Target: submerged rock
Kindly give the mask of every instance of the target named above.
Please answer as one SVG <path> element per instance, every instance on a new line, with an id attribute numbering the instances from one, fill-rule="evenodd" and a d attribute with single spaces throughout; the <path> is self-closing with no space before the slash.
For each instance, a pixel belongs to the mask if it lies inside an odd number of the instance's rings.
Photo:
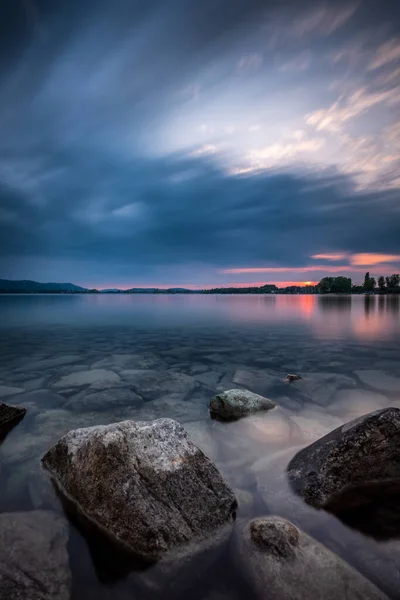
<path id="1" fill-rule="evenodd" d="M 213 463 L 191 442 L 182 426 L 172 419 L 160 419 L 152 422 L 125 421 L 106 426 L 99 426 L 71 431 L 46 453 L 43 459 L 44 466 L 51 472 L 60 491 L 68 496 L 82 514 L 116 542 L 135 554 L 147 559 L 156 560 L 170 553 L 181 551 L 182 547 L 192 542 L 210 537 L 217 528 L 232 523 L 237 502 L 234 495 Z"/>
<path id="2" fill-rule="evenodd" d="M 100 369 L 91 369 L 93 370 L 82 371 L 66 374 L 57 382 L 53 384 L 53 388 L 60 388 L 79 387 L 85 385 L 99 383 L 116 383 L 120 381 L 120 376 L 116 373 L 110 370 Z"/>
<path id="3" fill-rule="evenodd" d="M 70 600 L 71 577 L 67 550 L 68 532 L 68 526 L 65 519 L 49 511 L 32 511 L 24 513 L 4 513 L 0 515 L 0 597 L 5 600 Z"/>
<path id="4" fill-rule="evenodd" d="M 275 407 L 275 403 L 271 400 L 247 390 L 237 389 L 232 389 L 218 394 L 211 399 L 209 407 L 210 413 L 213 418 L 217 418 L 223 420 L 235 420 L 252 413 L 269 410 Z"/>
<path id="5" fill-rule="evenodd" d="M 12 387 L 1 385 L 0 386 L 0 397 L 7 397 L 13 395 L 19 394 L 25 391 L 23 388 Z"/>
<path id="6" fill-rule="evenodd" d="M 336 429 L 324 437 L 298 452 L 288 465 L 288 476 L 294 490 L 310 504 L 318 508 L 325 508 L 334 512 L 341 512 L 367 503 L 384 493 L 400 491 L 400 410 L 395 408 L 387 408 L 369 414 L 354 420 Z"/>
<path id="7" fill-rule="evenodd" d="M 244 577 L 253 588 L 256 598 L 260 600 L 290 600 L 337 600 L 341 598 L 348 600 L 387 600 L 386 595 L 336 555 L 290 523 L 284 519 L 277 517 L 264 517 L 240 524 L 236 547 L 236 562 Z"/>

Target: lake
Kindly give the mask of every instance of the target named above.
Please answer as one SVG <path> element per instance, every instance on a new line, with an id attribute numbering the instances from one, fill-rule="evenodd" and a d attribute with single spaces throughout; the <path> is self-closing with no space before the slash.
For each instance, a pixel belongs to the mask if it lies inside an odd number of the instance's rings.
<path id="1" fill-rule="evenodd" d="M 386 406 L 400 407 L 400 296 L 212 295 L 99 295 L 0 295 L 0 400 L 28 408 L 25 418 L 8 435 L 0 447 L 0 513 L 41 510 L 64 511 L 46 473 L 40 468 L 40 458 L 65 432 L 78 427 L 110 423 L 127 419 L 144 420 L 170 416 L 183 424 L 192 440 L 213 460 L 239 499 L 238 519 L 267 514 L 285 516 L 349 562 L 393 598 L 400 598 L 400 546 L 397 514 L 379 512 L 376 524 L 373 515 L 360 512 L 343 522 L 329 514 L 310 508 L 291 492 L 285 477 L 285 467 L 297 451 L 352 418 Z M 209 600 L 253 598 L 239 570 L 234 567 L 232 544 L 228 543 L 204 567 L 192 566 L 172 578 L 155 567 L 146 569 L 126 567 L 114 549 L 68 514 L 69 528 L 68 553 L 73 582 L 72 600 L 120 600 L 149 598 Z M 229 424 L 210 420 L 207 402 L 218 391 L 244 387 L 273 399 L 281 412 L 260 414 Z M 284 379 L 289 372 L 301 375 L 304 380 L 290 384 Z"/>

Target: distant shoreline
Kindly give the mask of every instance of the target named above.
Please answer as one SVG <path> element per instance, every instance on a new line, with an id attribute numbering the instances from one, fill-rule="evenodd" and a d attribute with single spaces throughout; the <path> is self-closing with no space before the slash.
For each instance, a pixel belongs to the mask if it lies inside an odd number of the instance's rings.
<path id="1" fill-rule="evenodd" d="M 300 292 L 276 291 L 272 292 L 263 292 L 259 291 L 249 292 L 248 291 L 242 292 L 239 287 L 236 290 L 227 292 L 202 290 L 179 292 L 163 291 L 163 290 L 152 292 L 141 291 L 136 292 L 126 291 L 113 292 L 91 291 L 80 291 L 76 292 L 72 291 L 40 291 L 36 292 L 24 291 L 4 291 L 0 290 L 0 296 L 23 295 L 33 296 L 44 295 L 65 295 L 72 296 L 77 295 L 90 296 L 94 295 L 109 296 L 129 295 L 134 296 L 179 295 L 181 296 L 190 295 L 257 295 L 261 296 L 292 295 L 329 296 L 371 296 L 394 295 L 399 295 L 400 291 L 349 292 L 312 292 L 308 291 Z"/>

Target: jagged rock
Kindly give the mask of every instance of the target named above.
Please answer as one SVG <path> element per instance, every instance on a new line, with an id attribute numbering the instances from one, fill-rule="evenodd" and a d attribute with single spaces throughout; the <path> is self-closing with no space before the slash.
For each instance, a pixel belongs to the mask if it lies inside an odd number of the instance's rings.
<path id="1" fill-rule="evenodd" d="M 233 389 L 217 394 L 210 402 L 209 408 L 211 416 L 222 420 L 235 420 L 255 412 L 269 410 L 275 407 L 275 404 L 271 399 L 265 398 L 247 390 Z"/>
<path id="2" fill-rule="evenodd" d="M 297 380 L 302 380 L 302 377 L 296 374 L 289 374 L 286 376 L 286 380 L 290 382 L 299 381 Z"/>
<path id="3" fill-rule="evenodd" d="M 386 595 L 340 558 L 286 520 L 278 517 L 265 517 L 238 524 L 238 530 L 236 549 L 236 564 L 252 588 L 258 600 L 290 600 L 337 600 L 341 598 L 348 600 L 387 600 Z"/>
<path id="4" fill-rule="evenodd" d="M 4 438 L 11 429 L 23 418 L 26 413 L 26 409 L 21 407 L 11 406 L 4 403 L 0 401 L 0 440 Z"/>
<path id="5" fill-rule="evenodd" d="M 67 552 L 68 526 L 65 519 L 49 511 L 33 511 L 24 513 L 6 513 L 0 514 L 0 597 L 5 600 L 70 600 L 71 577 Z"/>
<path id="6" fill-rule="evenodd" d="M 400 489 L 400 410 L 395 408 L 387 408 L 369 414 L 349 422 L 297 453 L 288 465 L 288 476 L 294 490 L 310 504 L 318 508 L 325 508 L 336 513 L 363 505 L 385 493 Z"/>
<path id="7" fill-rule="evenodd" d="M 212 462 L 191 442 L 182 426 L 170 419 L 161 419 L 151 422 L 126 421 L 106 426 L 99 426 L 71 431 L 46 453 L 42 463 L 51 473 L 59 489 L 73 501 L 80 512 L 113 540 L 132 552 L 147 559 L 158 559 L 195 541 L 208 538 L 217 528 L 231 523 L 236 503 L 235 497 Z"/>

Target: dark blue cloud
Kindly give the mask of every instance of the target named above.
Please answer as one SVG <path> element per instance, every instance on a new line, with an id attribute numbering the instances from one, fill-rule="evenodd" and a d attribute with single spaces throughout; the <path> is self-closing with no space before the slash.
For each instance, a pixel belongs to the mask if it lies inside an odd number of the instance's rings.
<path id="1" fill-rule="evenodd" d="M 395 128 L 400 119 L 396 99 L 398 61 L 383 44 L 389 39 L 395 49 L 400 17 L 396 2 L 324 2 L 206 1 L 95 2 L 28 0 L 19 3 L 10 1 L 2 4 L 0 51 L 9 58 L 0 65 L 0 276 L 50 279 L 62 270 L 62 278 L 78 282 L 161 281 L 168 283 L 218 281 L 218 271 L 231 267 L 284 266 L 300 267 L 309 264 L 309 256 L 325 251 L 400 253 L 398 200 L 400 184 L 395 184 L 400 134 Z M 372 109 L 380 118 L 375 130 L 368 118 Z"/>

